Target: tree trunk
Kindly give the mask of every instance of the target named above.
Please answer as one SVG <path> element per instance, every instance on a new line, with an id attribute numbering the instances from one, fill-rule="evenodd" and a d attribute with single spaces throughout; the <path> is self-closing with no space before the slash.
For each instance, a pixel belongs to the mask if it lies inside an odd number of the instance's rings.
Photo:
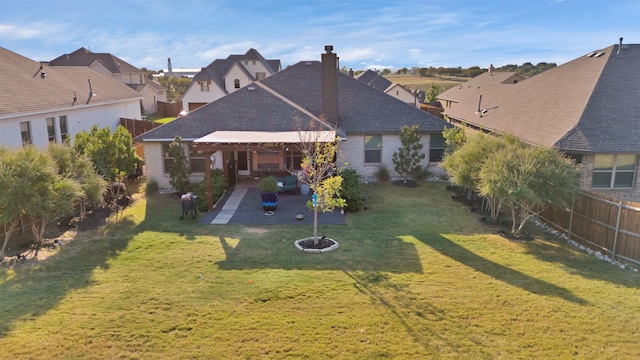
<path id="1" fill-rule="evenodd" d="M 44 234 L 48 220 L 47 218 L 42 218 L 44 219 L 38 220 L 33 222 L 32 227 L 32 231 L 34 235 L 36 238 L 36 247 L 34 256 L 37 260 L 37 256 L 42 244 L 44 236 Z"/>
<path id="2" fill-rule="evenodd" d="M 318 208 L 316 205 L 314 208 L 314 224 L 313 235 L 314 245 L 317 245 L 319 241 L 318 238 L 317 234 L 318 220 Z"/>
<path id="3" fill-rule="evenodd" d="M 19 218 L 18 218 L 12 222 L 7 223 L 9 224 L 8 229 L 6 223 L 4 227 L 5 231 L 5 236 L 3 244 L 0 253 L 0 262 L 3 260 L 6 255 L 6 247 L 11 236 L 13 232 L 19 221 Z"/>

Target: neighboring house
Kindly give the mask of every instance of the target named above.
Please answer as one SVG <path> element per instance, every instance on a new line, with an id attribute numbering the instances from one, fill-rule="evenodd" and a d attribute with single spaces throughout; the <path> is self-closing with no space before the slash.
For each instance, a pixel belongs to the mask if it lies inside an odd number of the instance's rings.
<path id="1" fill-rule="evenodd" d="M 157 101 L 166 102 L 167 100 L 166 88 L 146 77 L 146 73 L 113 55 L 106 53 L 94 53 L 83 47 L 69 54 L 63 55 L 49 62 L 48 66 L 85 66 L 113 78 L 125 84 L 143 96 L 142 105 L 146 114 L 153 114 L 157 113 Z"/>
<path id="2" fill-rule="evenodd" d="M 113 132 L 118 127 L 120 118 L 141 118 L 140 107 L 141 96 L 125 85 L 88 67 L 78 66 L 50 67 L 0 47 L 0 114 L 0 146 L 15 148 L 30 144 L 43 148 L 51 142 L 59 143 L 83 130 L 90 130 L 95 123 L 101 128 L 109 126 Z"/>
<path id="3" fill-rule="evenodd" d="M 359 74 L 356 79 L 376 89 L 407 103 L 419 108 L 422 101 L 420 97 L 421 95 L 418 90 L 412 91 L 407 89 L 401 85 L 396 83 L 392 83 L 392 82 L 376 72 L 372 70 L 368 70 Z M 352 71 L 348 73 L 352 76 Z"/>
<path id="4" fill-rule="evenodd" d="M 186 90 L 182 98 L 183 106 L 183 110 L 192 111 L 208 103 L 212 102 L 245 86 L 252 82 L 261 80 L 281 70 L 281 65 L 280 60 L 266 60 L 256 49 L 250 49 L 243 55 L 231 55 L 225 59 L 217 59 L 207 66 L 194 76 L 192 82 Z"/>
<path id="5" fill-rule="evenodd" d="M 443 114 L 452 123 L 496 133 L 510 133 L 530 144 L 539 144 L 556 148 L 573 158 L 581 165 L 581 188 L 620 198 L 640 202 L 640 44 L 623 45 L 621 40 L 620 44 L 594 51 L 562 65 L 526 79 L 516 73 L 486 72 L 467 82 L 446 91 L 438 97 L 444 108 Z"/>
<path id="6" fill-rule="evenodd" d="M 172 161 L 167 150 L 170 143 L 177 134 L 182 137 L 189 155 L 193 180 L 202 179 L 209 160 L 214 159 L 214 166 L 223 169 L 228 180 L 233 184 L 240 178 L 259 177 L 271 172 L 299 171 L 302 155 L 295 146 L 300 140 L 297 130 L 305 130 L 311 127 L 340 137 L 337 158 L 338 164 L 356 170 L 361 176 L 372 177 L 383 165 L 396 177 L 391 155 L 401 147 L 399 134 L 403 125 L 418 125 L 426 157 L 422 164 L 426 169 L 430 162 L 439 161 L 444 149 L 443 128 L 452 126 L 441 119 L 395 99 L 339 71 L 337 56 L 328 45 L 326 54 L 322 54 L 322 61 L 302 61 L 263 80 L 252 83 L 235 92 L 136 138 L 144 143 L 147 176 L 156 180 L 161 187 L 169 187 L 168 164 Z"/>

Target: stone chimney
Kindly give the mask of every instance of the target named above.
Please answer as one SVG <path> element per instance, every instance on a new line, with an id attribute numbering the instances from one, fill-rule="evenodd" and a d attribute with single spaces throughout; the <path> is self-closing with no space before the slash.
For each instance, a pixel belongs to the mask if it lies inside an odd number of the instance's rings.
<path id="1" fill-rule="evenodd" d="M 337 80 L 339 68 L 338 57 L 333 51 L 333 45 L 326 45 L 325 48 L 326 53 L 322 54 L 321 75 L 321 97 L 322 107 L 321 109 L 326 121 L 335 125 L 338 125 L 339 118 L 338 103 L 338 91 Z"/>
<path id="2" fill-rule="evenodd" d="M 354 75 L 354 70 L 353 72 L 352 68 L 350 68 L 348 73 L 350 77 L 352 77 L 353 79 Z"/>
<path id="3" fill-rule="evenodd" d="M 172 59 L 168 58 L 168 73 L 171 74 L 172 72 L 172 67 L 171 60 Z"/>

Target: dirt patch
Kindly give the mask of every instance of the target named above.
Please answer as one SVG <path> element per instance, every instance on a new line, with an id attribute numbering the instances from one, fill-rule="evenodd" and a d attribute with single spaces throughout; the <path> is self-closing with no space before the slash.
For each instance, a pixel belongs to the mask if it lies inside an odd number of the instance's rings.
<path id="1" fill-rule="evenodd" d="M 392 182 L 392 185 L 401 187 L 410 188 L 415 188 L 419 186 L 419 185 L 416 181 L 412 180 L 396 180 Z"/>
<path id="2" fill-rule="evenodd" d="M 122 211 L 133 204 L 135 200 L 140 198 L 144 194 L 135 194 L 131 197 L 121 197 L 118 201 L 117 205 L 107 205 L 98 207 L 90 210 L 85 214 L 83 218 L 77 217 L 62 218 L 55 221 L 51 221 L 46 228 L 43 242 L 37 256 L 37 261 L 41 261 L 46 259 L 53 255 L 62 247 L 75 240 L 79 232 L 91 231 L 99 228 L 107 223 L 110 216 L 114 215 L 118 211 Z M 34 238 L 30 232 L 25 236 L 21 236 L 10 240 L 11 250 L 6 251 L 9 256 L 4 258 L 4 261 L 0 261 L 0 267 L 12 267 L 32 260 L 35 253 L 33 246 Z"/>

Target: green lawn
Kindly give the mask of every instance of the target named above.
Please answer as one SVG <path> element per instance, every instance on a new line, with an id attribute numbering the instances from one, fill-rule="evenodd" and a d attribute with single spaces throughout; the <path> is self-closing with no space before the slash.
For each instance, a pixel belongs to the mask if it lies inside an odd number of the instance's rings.
<path id="1" fill-rule="evenodd" d="M 179 221 L 179 204 L 175 197 L 157 195 L 137 201 L 117 223 L 96 231 L 83 233 L 43 263 L 0 270 L 0 353 L 10 359 L 283 359 L 484 359 L 636 359 L 640 350 L 640 274 L 611 266 L 545 235 L 531 242 L 513 242 L 496 235 L 495 230 L 477 222 L 476 215 L 452 200 L 443 183 L 427 183 L 414 190 L 382 183 L 363 185 L 368 210 L 348 216 L 348 226 L 320 227 L 320 232 L 341 242 L 338 251 L 322 254 L 301 253 L 292 246 L 295 239 L 311 236 L 312 227 L 300 225 L 257 227 L 198 225 L 190 220 Z"/>
<path id="2" fill-rule="evenodd" d="M 165 124 L 172 121 L 176 119 L 176 117 L 164 117 L 166 118 L 162 118 L 155 120 L 154 121 L 154 122 L 162 124 Z"/>

